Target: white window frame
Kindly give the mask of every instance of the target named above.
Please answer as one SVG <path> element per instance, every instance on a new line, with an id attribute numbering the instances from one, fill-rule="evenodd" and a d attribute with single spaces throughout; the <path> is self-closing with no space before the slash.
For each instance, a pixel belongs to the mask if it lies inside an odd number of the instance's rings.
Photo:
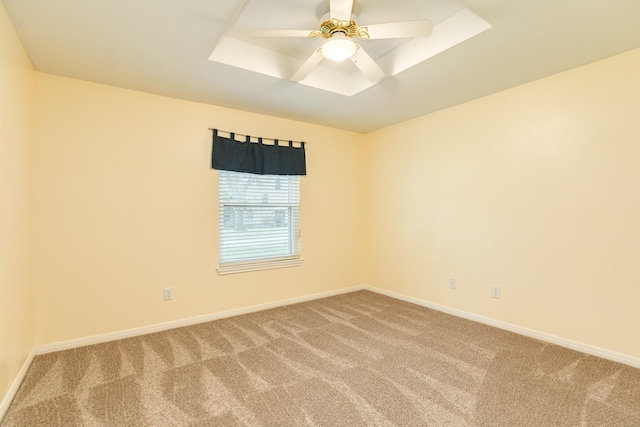
<path id="1" fill-rule="evenodd" d="M 221 275 L 261 270 L 300 266 L 305 261 L 301 258 L 300 225 L 300 176 L 281 176 L 259 175 L 219 170 L 219 210 L 218 219 L 219 241 L 219 264 L 217 271 Z M 286 256 L 258 257 L 239 260 L 223 261 L 224 257 L 231 258 L 230 254 L 225 257 L 225 244 L 229 244 L 234 237 L 226 237 L 230 231 L 225 231 L 225 220 L 226 208 L 236 209 L 241 208 L 269 209 L 288 208 L 289 212 L 288 231 L 288 240 L 289 252 Z M 290 196 L 286 201 L 280 200 L 276 203 L 265 203 L 253 201 L 231 200 L 223 196 L 229 192 L 224 190 L 224 185 L 229 185 L 230 179 L 250 179 L 255 182 L 259 182 L 263 176 L 266 181 L 276 179 L 296 180 L 288 188 L 298 192 Z M 251 250 L 249 244 L 246 249 Z"/>

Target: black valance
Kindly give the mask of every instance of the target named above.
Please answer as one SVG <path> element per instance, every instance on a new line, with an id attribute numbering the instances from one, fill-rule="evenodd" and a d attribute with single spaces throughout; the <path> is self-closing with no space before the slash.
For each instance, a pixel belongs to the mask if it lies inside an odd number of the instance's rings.
<path id="1" fill-rule="evenodd" d="M 305 142 L 301 143 L 299 147 L 294 146 L 292 140 L 286 145 L 280 145 L 279 141 L 275 139 L 273 145 L 263 143 L 262 138 L 258 138 L 258 143 L 250 142 L 251 136 L 246 136 L 246 142 L 235 141 L 235 134 L 231 133 L 229 138 L 220 136 L 217 129 L 213 129 L 213 140 L 212 167 L 216 169 L 265 175 L 306 175 Z"/>

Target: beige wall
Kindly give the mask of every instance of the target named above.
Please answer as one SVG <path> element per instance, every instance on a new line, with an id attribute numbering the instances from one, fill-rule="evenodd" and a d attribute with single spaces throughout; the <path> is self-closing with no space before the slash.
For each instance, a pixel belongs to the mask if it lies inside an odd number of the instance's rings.
<path id="1" fill-rule="evenodd" d="M 361 225 L 363 135 L 301 123 L 37 73 L 36 96 L 36 344 L 44 344 L 133 328 L 360 285 L 363 267 L 359 250 L 364 229 Z M 217 172 L 210 169 L 211 127 L 256 135 L 308 141 L 307 154 L 308 176 L 302 178 L 302 250 L 305 261 L 302 267 L 220 276 L 216 272 L 218 255 L 217 208 Z M 163 302 L 163 287 L 174 287 L 174 301 Z"/>
<path id="2" fill-rule="evenodd" d="M 0 402 L 17 375 L 33 346 L 33 301 L 31 275 L 32 265 L 32 218 L 33 180 L 32 158 L 33 122 L 33 102 L 34 70 L 3 6 L 0 2 Z"/>
<path id="3" fill-rule="evenodd" d="M 425 300 L 614 351 L 639 357 L 640 283 L 640 49 L 611 58 L 369 134 L 367 138 L 369 153 L 367 185 L 371 235 L 365 246 L 370 248 L 370 284 Z M 490 298 L 490 286 L 502 286 L 502 300 Z M 456 278 L 458 290 L 448 290 L 448 277 Z"/>
<path id="4" fill-rule="evenodd" d="M 115 88 L 34 72 L 3 9 L 0 13 L 0 171 L 1 177 L 0 252 L 0 344 L 0 394 L 7 389 L 32 346 L 90 336 L 359 285 L 363 283 L 637 357 L 640 353 L 634 326 L 640 323 L 637 257 L 640 247 L 639 154 L 640 114 L 640 49 L 366 135 Z M 221 276 L 217 275 L 217 173 L 209 168 L 210 132 L 212 126 L 259 135 L 308 140 L 309 176 L 302 179 L 303 267 Z M 35 166 L 35 221 L 31 217 L 32 167 Z M 490 285 L 502 286 L 502 300 L 489 298 Z M 163 302 L 162 288 L 174 287 L 175 300 Z M 35 234 L 35 263 L 30 262 L 32 220 Z M 458 278 L 458 290 L 447 289 L 448 277 Z M 35 124 L 31 114 L 35 75 Z M 35 292 L 31 292 L 30 272 L 34 274 Z"/>

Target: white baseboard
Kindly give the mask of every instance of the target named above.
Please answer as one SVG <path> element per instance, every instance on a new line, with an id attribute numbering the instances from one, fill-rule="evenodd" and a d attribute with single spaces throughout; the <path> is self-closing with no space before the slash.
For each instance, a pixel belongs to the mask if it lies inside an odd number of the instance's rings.
<path id="1" fill-rule="evenodd" d="M 35 356 L 84 346 L 91 345 L 137 336 L 206 322 L 269 309 L 348 293 L 364 289 L 361 285 L 356 287 L 346 288 L 278 301 L 221 312 L 153 325 L 108 333 L 77 339 L 37 346 L 32 350 L 4 398 L 0 403 L 0 420 L 2 420 Z"/>
<path id="2" fill-rule="evenodd" d="M 19 372 L 3 399 L 0 403 L 0 421 L 2 420 L 18 390 L 36 354 L 34 348 L 30 353 L 25 361 L 22 366 Z"/>
<path id="3" fill-rule="evenodd" d="M 211 321 L 283 306 L 295 304 L 357 291 L 365 288 L 361 286 L 346 288 L 299 297 L 267 303 L 200 316 L 131 329 L 60 342 L 38 346 L 34 350 L 35 354 L 38 355 L 107 342 L 182 327 Z"/>
<path id="4" fill-rule="evenodd" d="M 249 313 L 261 311 L 282 306 L 300 303 L 362 290 L 367 290 L 449 314 L 502 329 L 609 360 L 625 364 L 640 369 L 640 358 L 634 357 L 563 338 L 482 316 L 390 291 L 366 285 L 325 292 L 232 310 L 147 326 L 44 345 L 35 347 L 31 352 L 6 395 L 0 404 L 0 420 L 2 419 L 35 356 L 48 353 L 142 335 Z"/>
<path id="5" fill-rule="evenodd" d="M 502 329 L 574 350 L 591 355 L 616 362 L 622 363 L 636 368 L 640 368 L 640 358 L 638 358 L 567 339 L 550 334 L 530 329 L 505 322 L 437 304 L 402 294 L 381 289 L 370 286 L 363 286 L 362 288 L 374 292 L 411 303 L 473 321 Z"/>
<path id="6" fill-rule="evenodd" d="M 50 344 L 36 347 L 32 353 L 37 355 L 90 345 L 162 331 L 235 316 L 319 299 L 362 290 L 367 290 L 432 309 L 449 314 L 509 331 L 602 358 L 640 368 L 640 358 L 638 358 L 567 339 L 483 316 L 441 305 L 402 294 L 370 286 L 364 285 L 325 292 L 226 311 L 137 328 Z"/>

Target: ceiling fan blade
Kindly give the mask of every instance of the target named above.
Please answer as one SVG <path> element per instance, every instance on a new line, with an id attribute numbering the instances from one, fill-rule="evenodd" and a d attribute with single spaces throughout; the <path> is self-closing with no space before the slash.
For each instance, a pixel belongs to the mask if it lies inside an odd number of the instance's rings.
<path id="1" fill-rule="evenodd" d="M 313 37 L 316 30 L 279 30 L 257 29 L 249 31 L 250 37 Z"/>
<path id="2" fill-rule="evenodd" d="M 385 76 L 384 72 L 370 56 L 359 46 L 356 52 L 351 58 L 351 61 L 355 64 L 366 77 L 369 80 L 373 82 L 377 82 Z"/>
<path id="3" fill-rule="evenodd" d="M 353 0 L 330 0 L 330 15 L 331 19 L 336 19 L 342 21 L 347 21 L 347 22 L 351 20 L 351 16 L 353 5 Z"/>
<path id="4" fill-rule="evenodd" d="M 409 21 L 368 25 L 359 27 L 361 31 L 366 27 L 366 31 L 369 35 L 369 39 L 409 38 L 420 37 L 425 37 L 431 35 L 433 27 L 431 20 L 417 20 L 415 21 Z"/>
<path id="5" fill-rule="evenodd" d="M 315 67 L 322 61 L 323 57 L 322 52 L 321 54 L 321 49 L 317 49 L 305 62 L 302 66 L 291 78 L 292 81 L 299 81 L 304 80 Z"/>

